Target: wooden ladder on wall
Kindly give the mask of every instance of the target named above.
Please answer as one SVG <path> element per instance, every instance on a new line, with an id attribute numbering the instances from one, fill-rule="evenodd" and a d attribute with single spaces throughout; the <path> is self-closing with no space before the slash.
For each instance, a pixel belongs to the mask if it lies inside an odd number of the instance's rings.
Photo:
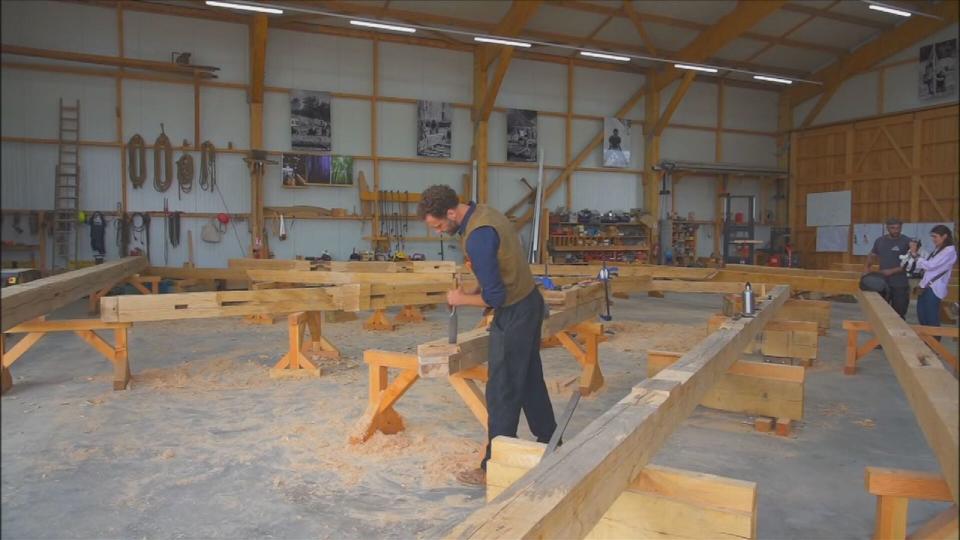
<path id="1" fill-rule="evenodd" d="M 80 185 L 79 151 L 80 111 L 79 99 L 73 106 L 65 106 L 62 97 L 59 102 L 59 140 L 55 182 L 55 213 L 53 270 L 68 270 L 71 260 L 76 261 L 79 242 L 79 225 L 77 217 L 79 207 Z M 71 235 L 73 240 L 71 253 Z"/>

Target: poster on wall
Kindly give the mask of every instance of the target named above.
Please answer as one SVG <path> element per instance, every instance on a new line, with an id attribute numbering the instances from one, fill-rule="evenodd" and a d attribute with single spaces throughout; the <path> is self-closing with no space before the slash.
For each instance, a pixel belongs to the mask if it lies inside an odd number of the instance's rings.
<path id="1" fill-rule="evenodd" d="M 878 238 L 885 234 L 885 225 L 881 223 L 873 223 L 871 224 L 854 224 L 853 241 L 852 251 L 853 255 L 861 256 L 866 255 L 871 251 L 876 240 Z"/>
<path id="2" fill-rule="evenodd" d="M 838 252 L 843 253 L 847 252 L 848 246 L 849 226 L 817 226 L 816 247 L 816 252 Z"/>
<path id="3" fill-rule="evenodd" d="M 319 92 L 304 90 L 290 90 L 290 108 L 291 148 L 319 151 L 332 151 L 331 118 L 331 94 L 327 92 Z"/>
<path id="4" fill-rule="evenodd" d="M 929 99 L 954 94 L 957 87 L 957 60 L 958 54 L 956 38 L 922 46 L 919 55 L 919 99 Z"/>
<path id="5" fill-rule="evenodd" d="M 427 101 L 419 100 L 417 104 L 417 155 L 422 157 L 451 158 L 452 128 L 452 104 L 436 101 Z"/>
<path id="6" fill-rule="evenodd" d="M 353 158 L 348 156 L 339 156 L 287 153 L 283 155 L 281 168 L 284 186 L 314 186 L 318 185 L 339 186 L 349 186 L 353 184 Z"/>
<path id="7" fill-rule="evenodd" d="M 538 155 L 537 111 L 517 109 L 507 109 L 507 161 L 518 162 L 536 162 Z"/>
<path id="8" fill-rule="evenodd" d="M 604 167 L 610 167 L 625 168 L 630 166 L 631 152 L 632 145 L 631 140 L 631 121 L 628 119 L 620 119 L 613 117 L 604 117 L 603 164 Z"/>

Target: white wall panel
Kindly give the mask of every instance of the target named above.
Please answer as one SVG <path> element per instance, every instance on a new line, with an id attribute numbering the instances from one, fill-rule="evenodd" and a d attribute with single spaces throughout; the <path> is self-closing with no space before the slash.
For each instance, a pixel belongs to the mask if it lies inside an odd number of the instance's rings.
<path id="1" fill-rule="evenodd" d="M 514 108 L 534 108 L 541 111 L 566 112 L 566 66 L 557 64 L 514 59 L 509 67 L 496 101 L 497 107 Z M 496 68 L 496 63 L 490 69 Z"/>
<path id="2" fill-rule="evenodd" d="M 306 90 L 368 94 L 372 94 L 372 41 L 365 40 L 288 31 L 274 29 L 269 31 L 265 79 L 267 85 Z"/>
<path id="3" fill-rule="evenodd" d="M 608 173 L 580 172 L 575 174 L 572 188 L 575 208 L 588 208 L 600 211 L 617 210 L 627 210 L 637 206 L 640 201 L 641 181 L 639 175 L 630 173 Z"/>
<path id="4" fill-rule="evenodd" d="M 824 107 L 812 125 L 842 121 L 874 115 L 877 111 L 877 94 L 878 90 L 877 83 L 877 74 L 871 72 L 852 77 L 843 84 Z"/>
<path id="5" fill-rule="evenodd" d="M 579 67 L 575 69 L 574 80 L 574 110 L 579 114 L 606 116 L 612 115 L 638 90 L 642 88 L 645 79 L 642 75 Z M 632 118 L 642 118 L 642 106 L 633 112 L 628 116 Z"/>
<path id="6" fill-rule="evenodd" d="M 38 145 L 2 142 L 2 180 L 0 184 L 3 208 L 24 209 L 53 209 L 53 191 L 55 168 L 57 160 L 57 147 L 53 145 Z"/>
<path id="7" fill-rule="evenodd" d="M 217 76 L 219 81 L 246 83 L 249 76 L 249 57 L 248 29 L 245 25 L 184 17 L 127 11 L 125 15 L 124 35 L 126 56 L 146 60 L 170 62 L 172 52 L 190 52 L 192 64 L 218 67 Z"/>
<path id="8" fill-rule="evenodd" d="M 671 118 L 672 123 L 715 127 L 717 110 L 717 86 L 713 84 L 693 82 Z M 662 92 L 660 100 L 661 112 L 666 109 L 671 98 L 677 89 L 679 82 L 675 82 Z"/>
<path id="9" fill-rule="evenodd" d="M 688 161 L 713 162 L 715 157 L 715 136 L 713 132 L 686 129 L 668 128 L 663 130 L 660 146 L 660 153 L 661 159 Z"/>
<path id="10" fill-rule="evenodd" d="M 775 167 L 777 166 L 777 151 L 776 140 L 772 137 L 751 135 L 736 133 L 723 133 L 723 161 L 729 163 Z"/>
<path id="11" fill-rule="evenodd" d="M 472 74 L 473 58 L 469 53 L 398 44 L 381 45 L 380 56 L 380 93 L 387 96 L 466 103 L 472 102 Z"/>
<path id="12" fill-rule="evenodd" d="M 506 123 L 506 113 L 498 111 L 493 111 L 488 121 L 488 161 L 498 163 L 507 162 L 506 151 L 506 132 L 507 128 Z M 540 131 L 538 115 L 538 135 Z"/>
<path id="13" fill-rule="evenodd" d="M 778 101 L 778 96 L 777 92 L 737 87 L 728 85 L 724 89 L 725 97 L 723 127 L 764 131 L 777 131 Z"/>
<path id="14" fill-rule="evenodd" d="M 572 123 L 573 125 L 573 147 L 574 157 L 595 137 L 598 132 L 602 131 L 602 121 L 598 120 L 588 120 L 574 119 Z M 599 147 L 588 155 L 581 165 L 584 167 L 598 167 L 602 165 L 602 152 Z"/>
<path id="15" fill-rule="evenodd" d="M 2 20 L 3 43 L 81 53 L 107 55 L 116 55 L 118 42 L 115 10 L 73 3 L 69 3 L 31 0 L 33 1 L 12 1 L 0 2 L 0 13 Z"/>
<path id="16" fill-rule="evenodd" d="M 80 150 L 79 160 L 81 169 L 80 186 L 80 208 L 100 210 L 115 210 L 121 199 L 121 178 L 120 163 L 118 158 L 120 150 L 115 148 L 85 147 Z M 49 182 L 54 182 L 51 175 Z"/>
<path id="17" fill-rule="evenodd" d="M 76 100 L 80 100 L 80 136 L 82 140 L 116 141 L 115 117 L 115 84 L 112 79 L 100 77 L 83 77 L 72 75 L 3 68 L 2 77 L 2 135 L 54 139 L 59 138 L 59 101 L 62 97 L 65 105 L 73 106 Z"/>
<path id="18" fill-rule="evenodd" d="M 127 80 L 124 85 L 123 105 L 124 109 L 124 141 L 128 140 L 134 134 L 139 133 L 148 145 L 152 145 L 155 140 L 161 133 L 161 124 L 173 147 L 180 147 L 184 139 L 193 142 L 194 136 L 193 113 L 194 109 L 193 88 L 187 85 L 168 84 L 156 82 Z"/>
<path id="19" fill-rule="evenodd" d="M 679 216 L 686 218 L 692 212 L 695 220 L 712 220 L 715 216 L 715 197 L 716 181 L 714 177 L 696 176 L 684 176 L 680 181 L 673 184 L 675 206 L 675 210 Z"/>
<path id="20" fill-rule="evenodd" d="M 226 149 L 229 142 L 233 142 L 234 148 L 243 149 L 249 148 L 249 117 L 246 91 L 237 89 L 203 87 L 200 94 L 201 100 L 200 110 L 201 114 L 200 137 L 202 142 L 209 139 L 218 149 Z M 189 136 L 193 143 L 193 136 Z"/>
<path id="21" fill-rule="evenodd" d="M 378 104 L 379 111 L 378 118 L 379 129 L 378 138 L 378 151 L 380 155 L 396 157 L 416 157 L 417 145 L 417 127 L 416 122 L 417 108 L 415 104 L 387 102 Z"/>

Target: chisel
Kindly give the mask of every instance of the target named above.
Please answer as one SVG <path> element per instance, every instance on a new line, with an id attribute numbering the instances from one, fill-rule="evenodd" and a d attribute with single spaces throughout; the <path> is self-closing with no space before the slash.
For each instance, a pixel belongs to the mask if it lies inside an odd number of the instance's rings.
<path id="1" fill-rule="evenodd" d="M 448 344 L 457 344 L 458 326 L 457 306 L 451 306 L 448 327 Z M 458 274 L 456 281 L 456 288 L 460 290 L 460 278 Z"/>

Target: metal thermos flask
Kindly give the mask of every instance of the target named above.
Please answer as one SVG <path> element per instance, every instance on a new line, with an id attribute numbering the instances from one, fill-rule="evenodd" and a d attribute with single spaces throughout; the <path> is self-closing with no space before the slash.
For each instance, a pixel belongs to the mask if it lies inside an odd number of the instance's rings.
<path id="1" fill-rule="evenodd" d="M 749 282 L 747 282 L 743 291 L 743 315 L 753 315 L 753 293 L 752 288 Z"/>

